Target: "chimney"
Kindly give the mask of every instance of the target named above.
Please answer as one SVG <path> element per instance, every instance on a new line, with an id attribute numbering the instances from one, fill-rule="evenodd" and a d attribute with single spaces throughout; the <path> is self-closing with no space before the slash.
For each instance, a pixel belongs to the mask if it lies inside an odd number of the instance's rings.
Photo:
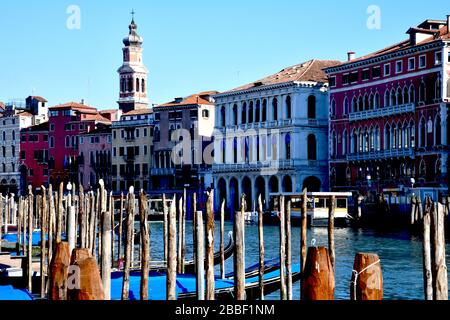
<path id="1" fill-rule="evenodd" d="M 355 59 L 355 52 L 351 52 L 353 51 L 347 53 L 348 57 L 348 62 L 349 62 Z"/>
<path id="2" fill-rule="evenodd" d="M 448 31 L 450 34 L 450 15 L 447 15 L 447 25 Z"/>
<path id="3" fill-rule="evenodd" d="M 81 104 L 84 105 L 84 99 L 81 99 Z"/>

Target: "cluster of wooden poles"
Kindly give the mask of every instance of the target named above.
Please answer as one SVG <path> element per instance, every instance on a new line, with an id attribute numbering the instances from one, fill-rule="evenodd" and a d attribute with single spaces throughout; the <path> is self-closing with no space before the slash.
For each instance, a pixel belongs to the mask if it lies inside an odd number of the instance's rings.
<path id="1" fill-rule="evenodd" d="M 6 218 L 11 223 L 17 222 L 18 242 L 18 254 L 23 253 L 24 273 L 28 289 L 32 291 L 32 233 L 35 228 L 40 228 L 40 297 L 55 300 L 109 300 L 111 296 L 111 271 L 115 268 L 123 269 L 122 299 L 129 300 L 130 270 L 135 267 L 134 247 L 136 203 L 134 190 L 132 186 L 126 197 L 120 196 L 119 219 L 117 226 L 114 218 L 115 208 L 112 193 L 107 193 L 101 180 L 96 193 L 92 191 L 85 193 L 81 186 L 77 195 L 74 185 L 68 184 L 66 195 L 62 183 L 57 192 L 43 187 L 39 195 L 34 195 L 31 190 L 15 204 L 13 197 L 0 201 L 0 212 L 10 212 L 17 205 L 17 216 L 0 213 L 0 227 Z M 333 300 L 335 292 L 335 266 L 334 215 L 337 201 L 333 195 L 329 198 L 328 247 L 307 247 L 307 189 L 301 195 L 300 259 L 301 271 L 300 291 L 302 300 Z M 420 198 L 412 201 L 414 216 L 423 220 L 424 248 L 424 279 L 426 299 L 447 299 L 447 271 L 445 261 L 444 217 L 449 211 L 447 206 L 426 199 L 424 211 L 420 205 Z M 192 195 L 194 217 L 192 222 L 196 281 L 196 295 L 199 300 L 215 300 L 214 247 L 215 222 L 213 190 L 207 193 L 206 213 L 197 210 L 196 194 Z M 186 238 L 186 190 L 179 199 L 174 195 L 168 207 L 165 195 L 162 196 L 163 209 L 164 265 L 167 271 L 166 300 L 176 300 L 177 275 L 185 272 Z M 376 253 L 358 253 L 355 258 L 350 285 L 350 300 L 379 300 L 383 298 L 383 279 L 380 259 Z M 280 300 L 293 300 L 292 262 L 291 197 L 279 195 L 279 238 Z M 245 222 L 246 202 L 245 195 L 241 196 L 241 209 L 234 215 L 234 297 L 238 300 L 246 300 L 245 275 Z M 138 266 L 141 272 L 140 299 L 147 301 L 150 265 L 150 232 L 148 222 L 148 197 L 141 190 L 138 195 L 138 211 L 140 226 L 140 245 Z M 264 300 L 265 251 L 262 200 L 258 196 L 259 275 L 259 299 Z M 224 248 L 224 202 L 222 202 L 220 213 L 220 276 L 225 279 Z M 114 250 L 114 230 L 118 226 L 118 244 L 116 254 Z M 67 241 L 62 241 L 65 233 Z"/>

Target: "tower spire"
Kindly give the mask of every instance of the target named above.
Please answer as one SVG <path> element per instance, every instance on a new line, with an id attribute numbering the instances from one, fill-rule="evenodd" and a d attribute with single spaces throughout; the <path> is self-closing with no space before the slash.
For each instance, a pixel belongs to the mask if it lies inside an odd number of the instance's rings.
<path id="1" fill-rule="evenodd" d="M 134 23 L 134 18 L 135 12 L 133 8 L 131 12 L 132 18 L 132 23 Z"/>

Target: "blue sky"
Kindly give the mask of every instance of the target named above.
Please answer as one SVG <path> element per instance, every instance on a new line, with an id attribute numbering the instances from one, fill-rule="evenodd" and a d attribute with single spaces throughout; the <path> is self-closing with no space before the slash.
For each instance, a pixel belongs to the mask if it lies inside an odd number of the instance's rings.
<path id="1" fill-rule="evenodd" d="M 139 34 L 144 37 L 144 61 L 149 71 L 149 96 L 154 103 L 163 103 L 176 97 L 207 90 L 224 91 L 258 79 L 287 67 L 313 58 L 345 60 L 347 51 L 352 50 L 362 55 L 404 39 L 406 30 L 428 18 L 443 19 L 450 11 L 449 0 L 406 1 L 402 0 L 355 0 L 339 1 L 269 0 L 251 1 L 175 0 L 163 1 L 147 0 L 109 1 L 105 0 L 85 1 L 16 0 L 0 2 L 0 38 L 2 42 L 0 54 L 0 102 L 33 94 L 45 96 L 51 105 L 84 99 L 87 103 L 100 109 L 116 108 L 119 82 L 116 71 L 121 63 L 122 38 L 127 34 L 131 11 L 134 7 Z M 76 5 L 81 9 L 80 29 L 69 30 L 65 24 L 70 15 L 66 12 L 69 5 Z M 381 29 L 368 29 L 366 23 L 369 17 L 366 9 L 371 5 L 377 5 L 381 11 Z"/>

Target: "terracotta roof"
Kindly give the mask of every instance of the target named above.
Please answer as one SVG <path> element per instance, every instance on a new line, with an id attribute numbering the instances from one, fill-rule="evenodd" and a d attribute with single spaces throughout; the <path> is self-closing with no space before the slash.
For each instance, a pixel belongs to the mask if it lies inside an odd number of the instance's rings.
<path id="1" fill-rule="evenodd" d="M 83 121 L 97 121 L 107 123 L 111 123 L 111 121 L 107 118 L 103 116 L 99 113 L 94 113 L 96 114 L 88 114 L 84 117 Z"/>
<path id="2" fill-rule="evenodd" d="M 111 132 L 111 126 L 109 125 L 105 126 L 103 126 L 95 128 L 95 129 L 85 133 L 84 135 L 88 135 L 103 134 L 110 134 Z"/>
<path id="3" fill-rule="evenodd" d="M 20 112 L 16 115 L 20 116 L 27 117 L 31 117 L 34 115 L 26 111 L 22 111 L 23 112 Z"/>
<path id="4" fill-rule="evenodd" d="M 199 94 L 194 94 L 184 98 L 180 98 L 180 100 L 174 100 L 170 102 L 156 106 L 159 107 L 166 107 L 175 106 L 192 105 L 200 104 L 207 105 L 212 105 L 213 103 L 208 100 L 207 100 L 203 98 L 209 94 L 203 93 Z"/>
<path id="5" fill-rule="evenodd" d="M 40 102 L 48 102 L 46 99 L 40 96 L 29 96 L 32 98 Z"/>
<path id="6" fill-rule="evenodd" d="M 74 102 L 70 102 L 68 103 L 62 104 L 50 107 L 49 109 L 51 110 L 55 110 L 64 109 L 70 108 L 70 109 L 78 111 L 82 113 L 97 113 L 97 109 L 93 107 Z"/>
<path id="7" fill-rule="evenodd" d="M 2 102 L 0 102 L 0 109 L 4 109 L 3 110 L 5 109 L 5 104 Z"/>
<path id="8" fill-rule="evenodd" d="M 236 88 L 226 92 L 232 92 L 250 89 L 262 86 L 272 85 L 281 83 L 306 81 L 319 82 L 327 82 L 327 76 L 322 70 L 322 69 L 339 65 L 342 62 L 331 60 L 318 60 L 315 59 L 286 68 L 275 74 L 271 75 L 259 80 Z"/>
<path id="9" fill-rule="evenodd" d="M 103 114 L 106 113 L 116 113 L 120 111 L 117 109 L 107 109 L 105 110 L 99 110 L 99 113 Z"/>
<path id="10" fill-rule="evenodd" d="M 397 51 L 402 50 L 429 43 L 436 41 L 445 40 L 450 40 L 450 35 L 448 32 L 448 27 L 446 26 L 437 30 L 433 30 L 418 28 L 411 28 L 406 32 L 409 33 L 415 31 L 422 33 L 429 34 L 428 38 L 422 41 L 417 43 L 416 45 L 412 45 L 409 38 L 408 39 L 392 45 L 372 53 L 359 57 L 348 62 L 343 63 L 342 65 L 350 64 L 356 62 L 368 59 L 373 58 L 387 54 Z"/>
<path id="11" fill-rule="evenodd" d="M 123 114 L 122 116 L 131 116 L 135 115 L 152 114 L 153 112 L 153 110 L 148 108 L 146 109 L 139 109 L 133 110 Z"/>

